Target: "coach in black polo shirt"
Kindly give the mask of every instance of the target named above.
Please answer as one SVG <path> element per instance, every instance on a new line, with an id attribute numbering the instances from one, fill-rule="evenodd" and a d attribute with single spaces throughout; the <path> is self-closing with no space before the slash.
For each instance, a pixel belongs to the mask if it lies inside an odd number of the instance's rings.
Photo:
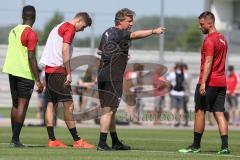
<path id="1" fill-rule="evenodd" d="M 141 39 L 155 34 L 160 34 L 164 32 L 166 28 L 160 27 L 148 30 L 142 30 L 131 32 L 130 30 L 133 24 L 133 18 L 135 14 L 132 10 L 125 8 L 118 11 L 115 16 L 115 26 L 108 29 L 103 33 L 100 44 L 99 48 L 99 53 L 101 56 L 101 63 L 99 69 L 98 80 L 98 84 L 99 96 L 101 107 L 100 130 L 100 136 L 99 143 L 97 149 L 103 151 L 111 149 L 106 143 L 107 135 L 109 131 L 112 139 L 112 149 L 119 150 L 130 150 L 130 146 L 124 145 L 118 138 L 116 131 L 115 115 L 121 99 L 122 93 L 123 75 L 127 64 L 128 56 L 128 52 L 130 45 L 131 40 Z"/>

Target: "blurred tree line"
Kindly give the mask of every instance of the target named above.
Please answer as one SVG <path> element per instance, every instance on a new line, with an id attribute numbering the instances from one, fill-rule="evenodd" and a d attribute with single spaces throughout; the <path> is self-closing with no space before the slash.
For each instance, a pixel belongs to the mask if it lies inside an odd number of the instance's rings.
<path id="1" fill-rule="evenodd" d="M 198 26 L 198 22 L 197 18 L 193 18 L 189 17 L 185 18 L 181 17 L 165 17 L 165 27 L 167 28 L 167 32 L 165 34 L 165 42 L 164 44 L 165 50 L 180 51 L 198 51 L 202 40 L 202 37 Z M 47 22 L 42 31 L 38 30 L 37 32 L 39 37 L 39 45 L 44 45 L 46 42 L 48 36 L 53 27 L 65 20 L 63 16 L 60 12 L 55 12 L 52 18 Z M 148 16 L 146 17 L 142 17 L 134 21 L 134 25 L 132 30 L 145 29 L 151 29 L 154 27 L 159 26 L 159 16 Z M 142 40 L 132 42 L 132 48 L 137 49 L 143 49 L 158 50 L 159 42 L 159 36 L 155 35 Z M 7 44 L 8 33 L 13 26 L 7 27 L 0 27 L 0 44 Z M 76 38 L 74 42 L 75 46 L 82 47 L 90 47 L 90 37 L 80 38 Z M 101 37 L 100 35 L 94 39 L 97 48 Z"/>
<path id="2" fill-rule="evenodd" d="M 165 25 L 164 25 L 167 29 L 166 33 L 164 35 L 165 39 L 164 46 L 165 50 L 180 51 L 195 51 L 199 50 L 202 39 L 201 33 L 198 26 L 198 19 L 189 17 L 188 18 L 176 17 L 165 17 Z M 133 30 L 146 29 L 150 29 L 154 27 L 159 26 L 159 17 L 155 16 L 150 16 L 152 17 L 140 17 L 142 18 L 136 20 L 134 26 Z M 137 41 L 133 41 L 133 48 L 146 49 L 158 49 L 159 43 L 159 36 L 151 36 L 147 38 L 142 40 Z"/>
<path id="3" fill-rule="evenodd" d="M 44 45 L 46 43 L 48 36 L 53 28 L 57 25 L 63 22 L 64 20 L 64 19 L 63 15 L 59 12 L 55 12 L 52 18 L 46 23 L 42 32 L 38 33 L 39 39 L 39 45 Z"/>

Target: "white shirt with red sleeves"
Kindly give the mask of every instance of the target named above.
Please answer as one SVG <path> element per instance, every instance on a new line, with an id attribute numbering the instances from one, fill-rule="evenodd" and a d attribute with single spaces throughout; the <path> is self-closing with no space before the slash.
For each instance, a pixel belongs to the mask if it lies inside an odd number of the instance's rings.
<path id="1" fill-rule="evenodd" d="M 45 66 L 45 72 L 47 73 L 52 72 L 58 68 L 58 69 L 65 66 L 63 64 L 62 51 L 63 43 L 67 43 L 70 44 L 70 57 L 72 57 L 73 47 L 72 42 L 74 38 L 75 34 L 75 27 L 71 24 L 69 22 L 65 22 L 63 23 L 62 23 L 53 28 L 53 29 L 50 33 L 45 46 L 39 63 Z"/>

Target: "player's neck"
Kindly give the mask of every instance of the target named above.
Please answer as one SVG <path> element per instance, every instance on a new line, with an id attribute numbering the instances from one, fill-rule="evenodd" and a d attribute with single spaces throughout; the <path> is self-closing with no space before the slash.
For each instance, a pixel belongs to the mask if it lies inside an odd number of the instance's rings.
<path id="1" fill-rule="evenodd" d="M 25 20 L 27 21 L 23 21 L 23 25 L 28 25 L 32 27 L 33 26 L 33 22 L 31 21 Z"/>
<path id="2" fill-rule="evenodd" d="M 70 22 L 69 20 L 69 23 L 75 26 L 76 24 L 76 22 L 73 18 Z"/>
<path id="3" fill-rule="evenodd" d="M 208 34 L 210 34 L 216 32 L 217 32 L 216 28 L 214 27 L 210 29 Z"/>
<path id="4" fill-rule="evenodd" d="M 77 21 L 74 19 L 70 20 L 72 21 L 67 21 L 74 26 L 76 29 L 75 25 L 76 26 Z"/>

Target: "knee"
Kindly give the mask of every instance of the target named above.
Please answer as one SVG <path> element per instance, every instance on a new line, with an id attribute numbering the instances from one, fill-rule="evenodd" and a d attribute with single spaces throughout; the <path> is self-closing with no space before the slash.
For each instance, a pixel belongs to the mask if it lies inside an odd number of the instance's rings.
<path id="1" fill-rule="evenodd" d="M 14 115 L 14 120 L 19 122 L 20 123 L 24 122 L 25 118 L 25 112 L 23 111 L 18 111 L 16 115 Z"/>
<path id="2" fill-rule="evenodd" d="M 217 117 L 223 117 L 224 115 L 224 113 L 222 112 L 214 112 L 214 116 Z"/>
<path id="3" fill-rule="evenodd" d="M 195 111 L 195 114 L 198 116 L 205 116 L 205 111 L 204 111 L 200 109 L 199 109 Z"/>
<path id="4" fill-rule="evenodd" d="M 106 113 L 105 114 L 110 117 L 111 117 L 115 114 L 114 113 L 112 110 Z"/>
<path id="5" fill-rule="evenodd" d="M 117 109 L 108 107 L 104 107 L 106 108 L 102 108 L 100 111 L 102 115 L 110 115 L 110 116 L 116 113 Z"/>
<path id="6" fill-rule="evenodd" d="M 16 113 L 17 118 L 21 118 L 21 117 L 25 116 L 26 110 L 25 108 L 19 108 Z"/>
<path id="7" fill-rule="evenodd" d="M 66 108 L 67 113 L 68 112 L 72 113 L 74 109 L 73 105 Z"/>

